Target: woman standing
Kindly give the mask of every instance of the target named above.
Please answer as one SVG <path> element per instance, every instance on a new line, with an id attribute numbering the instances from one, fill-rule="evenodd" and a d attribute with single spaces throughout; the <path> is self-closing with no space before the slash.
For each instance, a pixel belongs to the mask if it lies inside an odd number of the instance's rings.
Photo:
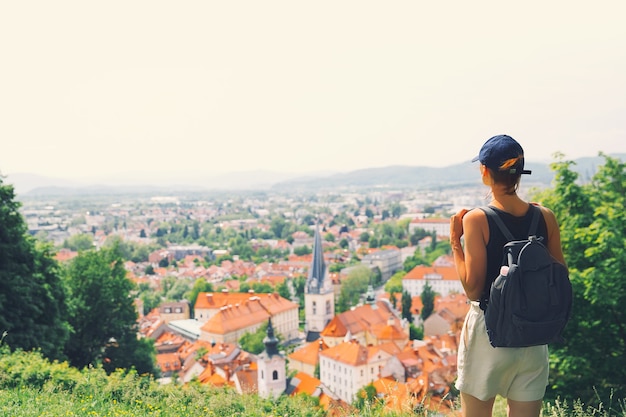
<path id="1" fill-rule="evenodd" d="M 522 416 L 539 417 L 548 379 L 548 345 L 517 348 L 493 348 L 489 342 L 484 319 L 484 310 L 488 301 L 491 283 L 499 274 L 502 258 L 502 249 L 507 240 L 482 210 L 470 210 L 463 209 L 451 217 L 450 236 L 452 250 L 458 275 L 472 305 L 463 325 L 458 354 L 458 375 L 456 386 L 461 394 L 462 415 L 466 417 L 491 416 L 496 394 L 507 399 L 509 416 L 516 417 Z M 521 175 L 531 173 L 524 169 L 524 158 L 522 146 L 510 136 L 498 135 L 487 140 L 474 161 L 480 161 L 480 171 L 483 184 L 490 188 L 492 200 L 489 204 L 504 222 L 516 239 L 526 239 L 534 210 L 540 209 L 543 215 L 539 222 L 538 233 L 554 258 L 565 265 L 561 244 L 558 223 L 552 211 L 547 208 L 524 201 L 517 194 Z M 464 244 L 460 243 L 463 235 Z"/>

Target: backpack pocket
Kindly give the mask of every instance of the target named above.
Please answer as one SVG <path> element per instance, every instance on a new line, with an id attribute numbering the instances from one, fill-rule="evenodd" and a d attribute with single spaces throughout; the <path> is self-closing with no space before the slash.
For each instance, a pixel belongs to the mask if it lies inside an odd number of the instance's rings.
<path id="1" fill-rule="evenodd" d="M 511 336 L 507 339 L 511 341 L 510 347 L 522 347 L 548 344 L 554 342 L 560 341 L 559 335 L 566 323 L 566 319 L 562 318 L 553 320 L 537 322 L 527 320 L 514 314 L 512 317 L 513 328 L 509 329 Z"/>

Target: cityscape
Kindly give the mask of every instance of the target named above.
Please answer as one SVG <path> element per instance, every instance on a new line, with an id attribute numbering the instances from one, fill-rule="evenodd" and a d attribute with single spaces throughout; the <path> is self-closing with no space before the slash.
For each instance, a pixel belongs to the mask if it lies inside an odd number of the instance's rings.
<path id="1" fill-rule="evenodd" d="M 485 203 L 484 190 L 478 187 L 400 188 L 384 188 L 287 192 L 256 191 L 201 193 L 72 195 L 22 197 L 22 212 L 30 234 L 54 245 L 58 262 L 69 262 L 82 251 L 120 245 L 125 248 L 127 277 L 134 282 L 139 336 L 153 341 L 161 384 L 183 384 L 195 381 L 268 397 L 303 393 L 318 398 L 322 408 L 349 407 L 367 386 L 375 388 L 377 398 L 388 398 L 389 407 L 426 404 L 435 412 L 448 412 L 455 404 L 456 346 L 468 304 L 448 251 L 449 216 L 461 207 L 474 207 Z M 264 337 L 261 351 L 247 351 L 242 340 L 256 333 Z M 432 291 L 431 312 L 424 316 L 423 291 Z M 192 299 L 185 298 L 199 282 L 209 284 Z M 358 295 L 350 294 L 347 288 L 361 285 Z M 416 255 L 422 261 L 411 266 Z"/>

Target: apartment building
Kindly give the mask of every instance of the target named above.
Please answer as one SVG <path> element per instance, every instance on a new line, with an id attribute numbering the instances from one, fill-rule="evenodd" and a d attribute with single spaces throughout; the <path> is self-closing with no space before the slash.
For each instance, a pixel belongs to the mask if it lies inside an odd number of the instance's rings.
<path id="1" fill-rule="evenodd" d="M 353 339 L 320 352 L 320 379 L 323 385 L 345 402 L 352 403 L 355 399 L 360 389 L 380 378 L 381 372 L 388 360 L 401 351 L 394 344 L 371 346 L 365 346 Z"/>
<path id="2" fill-rule="evenodd" d="M 276 294 L 224 293 L 200 293 L 197 298 L 195 312 L 197 320 L 202 322 L 200 340 L 204 340 L 217 343 L 237 343 L 240 337 L 247 333 L 254 333 L 265 322 L 271 318 L 274 330 L 286 340 L 298 338 L 298 305 Z"/>
<path id="3" fill-rule="evenodd" d="M 423 291 L 427 283 L 434 292 L 444 296 L 454 293 L 463 293 L 464 291 L 455 267 L 446 265 L 436 266 L 417 265 L 402 278 L 402 286 L 403 290 L 409 293 L 413 297 L 420 296 Z"/>
<path id="4" fill-rule="evenodd" d="M 396 248 L 391 249 L 385 249 L 372 252 L 362 257 L 361 263 L 365 265 L 378 267 L 381 273 L 382 281 L 385 282 L 396 272 L 403 268 L 402 254 L 400 250 Z"/>
<path id="5" fill-rule="evenodd" d="M 444 238 L 448 239 L 450 231 L 450 220 L 447 218 L 417 218 L 412 220 L 409 224 L 409 234 L 411 234 L 417 229 L 422 229 L 428 232 L 434 232 L 439 239 Z"/>

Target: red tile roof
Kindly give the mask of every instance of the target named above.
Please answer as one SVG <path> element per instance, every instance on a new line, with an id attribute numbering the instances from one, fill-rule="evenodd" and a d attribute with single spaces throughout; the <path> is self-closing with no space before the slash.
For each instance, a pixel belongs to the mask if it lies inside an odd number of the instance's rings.
<path id="1" fill-rule="evenodd" d="M 320 352 L 320 356 L 323 356 L 333 360 L 353 366 L 358 366 L 367 364 L 370 353 L 367 347 L 363 346 L 353 339 L 353 341 L 341 343 L 336 346 L 329 348 L 324 351 Z"/>
<path id="2" fill-rule="evenodd" d="M 156 357 L 157 363 L 159 367 L 163 373 L 181 370 L 181 364 L 179 356 L 177 352 L 172 353 L 165 353 L 157 354 Z"/>
<path id="3" fill-rule="evenodd" d="M 255 295 L 262 296 L 266 295 L 234 292 L 202 292 L 198 294 L 195 305 L 195 309 L 218 309 L 225 306 L 242 303 Z"/>
<path id="4" fill-rule="evenodd" d="M 348 331 L 353 335 L 355 335 L 370 330 L 372 326 L 379 324 L 386 325 L 388 319 L 394 314 L 390 311 L 387 303 L 380 301 L 375 304 L 375 308 L 368 304 L 363 305 L 336 315 L 323 330 L 321 335 L 328 337 L 342 337 L 346 335 Z"/>
<path id="5" fill-rule="evenodd" d="M 375 336 L 378 341 L 404 341 L 408 342 L 408 335 L 401 326 L 401 325 L 397 319 L 392 319 L 392 323 L 389 323 L 389 319 L 386 323 L 377 323 L 372 325 L 370 332 Z"/>
<path id="6" fill-rule="evenodd" d="M 450 294 L 444 297 L 436 297 L 434 304 L 434 311 L 438 312 L 446 310 L 452 314 L 454 318 L 458 319 L 461 318 L 461 319 L 465 317 L 470 308 L 466 294 Z"/>
<path id="7" fill-rule="evenodd" d="M 320 380 L 307 374 L 303 372 L 299 372 L 293 377 L 300 381 L 291 394 L 293 396 L 302 393 L 309 394 L 307 395 L 312 396 L 315 392 L 319 388 L 321 384 Z"/>
<path id="8" fill-rule="evenodd" d="M 304 345 L 296 350 L 288 356 L 289 359 L 311 365 L 315 366 L 319 361 L 319 352 L 328 349 L 328 346 L 324 343 L 322 339 L 317 340 Z"/>
<path id="9" fill-rule="evenodd" d="M 70 249 L 62 248 L 56 253 L 55 258 L 57 261 L 62 262 L 68 261 L 72 259 L 77 256 L 78 256 L 78 252 L 69 250 Z"/>
<path id="10" fill-rule="evenodd" d="M 215 334 L 226 334 L 258 324 L 267 321 L 270 315 L 261 303 L 259 298 L 254 298 L 235 305 L 227 306 L 222 307 L 220 311 L 208 320 L 201 328 L 202 331 Z"/>
<path id="11" fill-rule="evenodd" d="M 403 280 L 409 280 L 414 279 L 419 280 L 428 279 L 428 276 L 432 275 L 441 276 L 437 279 L 450 280 L 458 281 L 458 275 L 455 267 L 451 266 L 433 266 L 417 265 L 403 277 Z"/>
<path id="12" fill-rule="evenodd" d="M 446 226 L 450 222 L 448 218 L 426 218 L 422 219 L 420 218 L 416 218 L 410 221 L 410 223 L 415 224 L 446 224 Z"/>

